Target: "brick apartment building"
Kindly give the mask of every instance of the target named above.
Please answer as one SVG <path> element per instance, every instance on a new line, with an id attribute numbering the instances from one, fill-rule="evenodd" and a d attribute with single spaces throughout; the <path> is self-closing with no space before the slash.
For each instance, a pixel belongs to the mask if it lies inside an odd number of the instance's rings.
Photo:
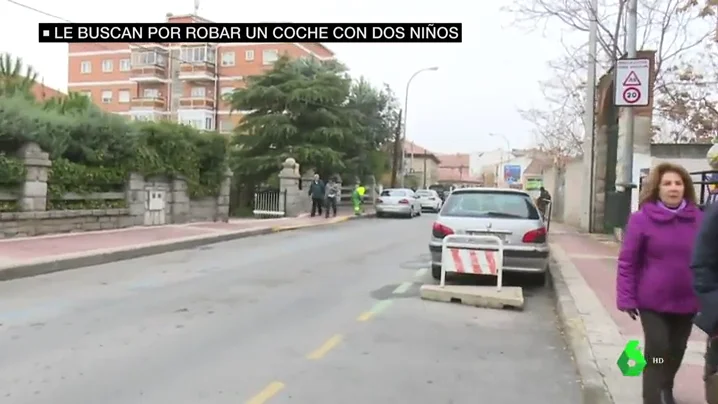
<path id="1" fill-rule="evenodd" d="M 325 60 L 334 58 L 334 53 L 319 43 L 266 43 L 180 44 L 154 43 L 150 44 L 87 43 L 69 45 L 68 91 L 83 93 L 108 112 L 126 115 L 135 120 L 149 120 L 170 119 L 205 130 L 231 131 L 242 118 L 241 110 L 230 113 L 230 106 L 223 100 L 223 96 L 244 85 L 244 77 L 260 74 L 283 54 L 298 58 L 309 57 Z M 174 16 L 168 13 L 166 23 L 206 23 L 211 22 L 195 15 Z"/>

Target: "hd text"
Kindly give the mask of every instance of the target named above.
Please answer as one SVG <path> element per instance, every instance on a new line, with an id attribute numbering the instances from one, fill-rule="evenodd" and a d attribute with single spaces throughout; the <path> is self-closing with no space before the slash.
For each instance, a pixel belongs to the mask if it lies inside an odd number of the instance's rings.
<path id="1" fill-rule="evenodd" d="M 160 42 L 202 43 L 209 42 L 321 42 L 396 43 L 400 42 L 419 43 L 462 43 L 462 23 L 332 23 L 328 24 L 314 23 L 305 24 L 291 23 L 225 24 L 192 24 L 172 23 L 152 24 L 138 23 L 116 24 L 64 24 L 43 23 L 39 25 L 39 42 L 128 42 L 137 43 Z"/>

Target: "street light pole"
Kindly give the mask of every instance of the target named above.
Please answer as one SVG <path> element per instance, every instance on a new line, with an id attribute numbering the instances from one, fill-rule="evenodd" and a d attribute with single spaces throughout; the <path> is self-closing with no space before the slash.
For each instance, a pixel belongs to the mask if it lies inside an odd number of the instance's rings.
<path id="1" fill-rule="evenodd" d="M 590 0 L 590 5 L 589 16 L 588 61 L 586 95 L 584 117 L 585 134 L 584 173 L 584 183 L 587 188 L 582 192 L 582 202 L 583 210 L 580 219 L 581 228 L 590 232 L 593 227 L 593 213 L 595 158 L 595 102 L 598 33 L 598 23 L 597 19 L 598 11 L 598 7 L 597 0 Z"/>
<path id="2" fill-rule="evenodd" d="M 404 107 L 403 120 L 402 128 L 403 132 L 401 144 L 402 146 L 401 177 L 401 187 L 404 188 L 405 186 L 406 169 L 405 165 L 406 155 L 405 145 L 406 139 L 406 130 L 408 111 L 409 92 L 411 83 L 412 83 L 413 79 L 421 73 L 427 71 L 437 71 L 439 67 L 433 66 L 435 67 L 424 68 L 417 71 L 412 75 L 408 81 L 406 86 Z M 413 167 L 413 148 L 412 146 L 411 157 L 411 164 Z"/>
<path id="3" fill-rule="evenodd" d="M 626 109 L 626 129 L 625 142 L 623 150 L 623 177 L 621 185 L 626 193 L 630 193 L 633 181 L 633 165 L 634 143 L 635 119 L 634 109 L 630 107 Z M 637 0 L 629 0 L 628 4 L 626 26 L 626 51 L 628 59 L 637 57 Z"/>

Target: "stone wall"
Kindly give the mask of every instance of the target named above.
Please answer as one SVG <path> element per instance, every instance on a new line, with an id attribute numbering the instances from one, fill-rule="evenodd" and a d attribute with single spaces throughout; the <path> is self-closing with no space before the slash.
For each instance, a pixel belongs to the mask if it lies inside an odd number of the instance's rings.
<path id="1" fill-rule="evenodd" d="M 27 170 L 26 181 L 18 189 L 0 190 L 0 201 L 9 202 L 15 200 L 20 212 L 8 212 L 0 213 L 0 237 L 33 236 L 46 234 L 116 229 L 142 225 L 155 225 L 185 223 L 196 221 L 228 221 L 229 211 L 229 196 L 232 173 L 227 171 L 218 196 L 194 200 L 188 196 L 186 180 L 179 178 L 151 177 L 147 178 L 139 174 L 131 174 L 122 193 L 113 192 L 84 195 L 72 193 L 66 194 L 63 199 L 73 200 L 84 199 L 126 199 L 127 208 L 119 209 L 73 210 L 47 210 L 48 173 L 52 163 L 46 153 L 32 142 L 19 149 L 18 157 L 24 161 Z M 163 200 L 163 209 L 150 211 L 150 195 L 161 195 Z"/>
<path id="2" fill-rule="evenodd" d="M 124 228 L 134 225 L 133 217 L 129 215 L 129 209 L 102 209 L 98 210 L 80 210 L 25 212 L 8 212 L 0 213 L 0 238 L 33 236 L 47 234 L 77 232 Z"/>
<path id="3" fill-rule="evenodd" d="M 586 189 L 582 182 L 583 174 L 583 161 L 581 158 L 568 162 L 563 169 L 551 168 L 544 171 L 542 177 L 545 187 L 553 195 L 554 205 L 553 219 L 577 226 L 582 226 L 581 220 L 583 203 L 579 195 Z M 634 171 L 649 168 L 661 162 L 667 161 L 683 166 L 690 172 L 706 170 L 710 169 L 707 163 L 706 154 L 711 145 L 707 144 L 651 144 L 649 149 L 651 154 L 649 162 L 642 166 L 638 159 L 634 163 Z M 604 216 L 602 209 L 604 202 L 600 199 L 594 202 L 600 208 L 594 207 L 594 220 L 603 220 Z M 603 175 L 596 174 L 594 178 L 597 182 L 594 186 L 597 193 L 603 193 Z M 593 232 L 603 232 L 603 222 L 594 223 Z M 700 193 L 700 186 L 695 184 L 696 192 Z M 693 180 L 699 180 L 699 176 L 694 176 Z M 603 157 L 607 153 L 603 147 Z M 605 160 L 597 159 L 605 164 Z M 638 208 L 635 203 L 633 209 Z"/>

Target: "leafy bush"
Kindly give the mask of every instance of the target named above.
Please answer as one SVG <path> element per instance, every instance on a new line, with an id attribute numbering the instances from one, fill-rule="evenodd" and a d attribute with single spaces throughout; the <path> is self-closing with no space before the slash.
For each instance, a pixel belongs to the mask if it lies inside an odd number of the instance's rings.
<path id="1" fill-rule="evenodd" d="M 111 192 L 121 190 L 131 171 L 146 175 L 162 175 L 170 178 L 183 177 L 188 181 L 188 193 L 193 197 L 217 195 L 227 164 L 227 139 L 220 134 L 201 132 L 191 127 L 172 122 L 132 122 L 120 116 L 104 113 L 94 106 L 81 106 L 82 99 L 70 97 L 64 102 L 53 100 L 42 105 L 18 96 L 0 97 L 0 154 L 0 170 L 0 183 L 14 184 L 24 181 L 25 169 L 21 162 L 8 156 L 14 153 L 27 142 L 35 142 L 48 153 L 53 162 L 48 179 L 48 199 L 52 208 L 68 208 L 89 209 L 118 207 L 118 201 L 61 201 L 62 195 L 68 192 L 83 194 L 94 192 Z"/>

